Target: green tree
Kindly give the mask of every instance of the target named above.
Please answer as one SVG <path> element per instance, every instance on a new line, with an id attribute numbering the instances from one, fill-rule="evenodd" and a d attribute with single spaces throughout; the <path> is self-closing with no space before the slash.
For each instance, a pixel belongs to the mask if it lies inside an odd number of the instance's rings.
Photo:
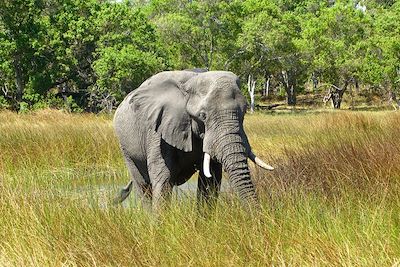
<path id="1" fill-rule="evenodd" d="M 322 82 L 329 87 L 329 99 L 331 99 L 334 108 L 340 108 L 344 92 L 348 89 L 349 85 L 360 78 L 362 56 L 365 52 L 365 41 L 369 35 L 370 21 L 368 16 L 362 11 L 358 9 L 352 4 L 338 2 L 331 6 L 322 7 L 317 13 L 311 13 L 304 19 L 303 34 L 303 40 L 305 49 L 312 59 L 312 68 Z"/>
<path id="2" fill-rule="evenodd" d="M 96 49 L 94 54 L 95 58 L 92 65 L 95 72 L 96 82 L 89 90 L 91 99 L 98 99 L 101 101 L 95 105 L 107 103 L 106 100 L 119 102 L 128 92 L 137 87 L 146 79 L 153 74 L 169 67 L 169 63 L 167 55 L 159 39 L 154 26 L 150 24 L 142 11 L 136 8 L 132 8 L 128 3 L 121 3 L 117 4 L 109 3 L 103 5 L 98 14 L 95 22 L 96 28 L 96 32 L 99 37 L 95 44 Z M 110 107 L 110 102 L 108 102 L 108 107 Z"/>
<path id="3" fill-rule="evenodd" d="M 289 105 L 296 105 L 296 91 L 304 85 L 305 71 L 306 69 L 298 41 L 301 32 L 300 23 L 296 15 L 290 11 L 283 12 L 274 2 L 267 0 L 261 1 L 249 0 L 244 2 L 245 10 L 245 18 L 243 26 L 243 32 L 238 40 L 239 45 L 243 52 L 240 58 L 242 68 L 241 72 L 264 78 L 266 83 L 271 75 L 283 86 L 287 94 L 287 101 Z"/>
<path id="4" fill-rule="evenodd" d="M 82 105 L 90 105 L 90 109 L 94 111 L 118 102 L 129 91 L 137 86 L 150 75 L 167 67 L 168 60 L 153 26 L 138 8 L 133 7 L 127 2 L 122 3 L 94 0 L 62 0 L 22 1 L 1 1 L 0 38 L 0 79 L 3 95 L 7 98 L 11 99 L 17 104 L 23 100 L 32 105 L 45 100 L 50 91 L 60 92 L 67 100 L 67 95 L 72 93 L 79 94 L 85 100 Z"/>
<path id="5" fill-rule="evenodd" d="M 362 77 L 365 82 L 371 84 L 374 88 L 378 88 L 389 94 L 392 100 L 396 100 L 396 96 L 399 92 L 400 76 L 400 26 L 398 22 L 400 19 L 400 3 L 398 2 L 388 7 L 384 8 L 379 6 L 371 10 L 373 15 L 373 29 L 372 36 L 366 41 L 368 50 L 365 54 L 362 66 Z"/>
<path id="6" fill-rule="evenodd" d="M 186 2 L 171 0 L 165 0 L 163 1 L 154 1 L 151 11 L 151 15 L 156 24 L 161 36 L 163 42 L 167 44 L 172 58 L 174 58 L 174 66 L 179 69 L 196 67 L 210 69 L 223 69 L 227 63 L 229 57 L 235 50 L 235 40 L 241 29 L 240 25 L 240 21 L 241 6 L 240 1 L 211 1 L 207 0 L 203 1 L 190 1 Z"/>
<path id="7" fill-rule="evenodd" d="M 40 39 L 40 33 L 43 29 L 39 19 L 44 5 L 43 1 L 35 0 L 5 0 L 0 2 L 0 48 L 1 52 L 0 63 L 0 80 L 3 84 L 2 89 L 4 95 L 11 100 L 12 104 L 16 109 L 18 102 L 21 101 L 26 88 L 32 80 L 30 78 L 37 72 L 41 72 L 43 67 L 42 60 L 38 52 L 37 45 Z"/>

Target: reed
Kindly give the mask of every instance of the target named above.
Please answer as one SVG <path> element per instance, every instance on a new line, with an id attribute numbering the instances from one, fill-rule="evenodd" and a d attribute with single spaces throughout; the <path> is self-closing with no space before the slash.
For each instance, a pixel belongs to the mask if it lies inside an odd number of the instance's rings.
<path id="1" fill-rule="evenodd" d="M 257 154 L 276 167 L 275 172 L 266 172 L 253 166 L 252 171 L 264 210 L 251 216 L 240 208 L 240 202 L 228 192 L 222 194 L 215 211 L 204 217 L 199 215 L 193 193 L 185 198 L 175 199 L 169 208 L 158 218 L 134 206 L 132 197 L 124 207 L 112 207 L 108 202 L 129 179 L 112 127 L 111 117 L 85 114 L 76 115 L 47 110 L 23 115 L 7 112 L 0 113 L 0 266 L 242 266 L 285 265 L 306 266 L 325 265 L 392 266 L 400 263 L 400 141 L 400 115 L 395 112 L 340 112 L 275 115 L 258 113 L 247 116 L 245 127 L 254 150 Z"/>

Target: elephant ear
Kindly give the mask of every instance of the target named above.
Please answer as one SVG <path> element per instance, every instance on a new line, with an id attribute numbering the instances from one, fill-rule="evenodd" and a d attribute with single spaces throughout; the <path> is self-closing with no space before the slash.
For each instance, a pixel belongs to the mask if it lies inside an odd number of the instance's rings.
<path id="1" fill-rule="evenodd" d="M 184 91 L 181 87 L 183 83 L 172 79 L 156 79 L 150 79 L 143 83 L 139 88 L 135 90 L 129 102 L 133 105 L 134 112 L 144 118 L 147 122 L 143 121 L 146 125 L 150 125 L 150 128 L 157 132 L 161 135 L 162 139 L 172 146 L 186 152 L 192 151 L 192 143 L 191 120 L 189 115 L 186 110 L 186 105 L 187 99 Z"/>

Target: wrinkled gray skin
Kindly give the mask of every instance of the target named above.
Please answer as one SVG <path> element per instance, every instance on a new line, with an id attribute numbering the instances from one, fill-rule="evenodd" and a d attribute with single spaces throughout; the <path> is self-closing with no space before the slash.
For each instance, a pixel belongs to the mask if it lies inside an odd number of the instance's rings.
<path id="1" fill-rule="evenodd" d="M 192 71 L 170 71 L 156 74 L 144 82 L 140 87 L 129 94 L 118 107 L 114 119 L 115 128 L 132 180 L 122 191 L 117 201 L 122 202 L 129 194 L 133 187 L 138 197 L 142 200 L 144 205 L 153 205 L 153 209 L 159 209 L 170 195 L 173 187 L 184 183 L 199 169 L 198 190 L 198 200 L 202 203 L 218 196 L 221 184 L 222 168 L 229 174 L 229 181 L 238 193 L 241 199 L 251 207 L 258 205 L 255 189 L 251 179 L 247 160 L 250 147 L 243 126 L 243 121 L 247 102 L 239 88 L 239 78 L 231 72 L 219 71 L 202 72 Z M 212 177 L 207 179 L 202 168 L 204 151 L 211 155 L 211 161 L 210 166 Z"/>

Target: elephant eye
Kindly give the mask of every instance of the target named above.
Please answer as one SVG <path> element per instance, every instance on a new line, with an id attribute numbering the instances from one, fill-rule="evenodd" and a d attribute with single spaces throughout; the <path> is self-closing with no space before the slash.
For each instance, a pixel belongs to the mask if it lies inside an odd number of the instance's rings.
<path id="1" fill-rule="evenodd" d="M 199 117 L 203 122 L 206 118 L 206 116 L 205 112 L 201 112 L 199 113 Z"/>

